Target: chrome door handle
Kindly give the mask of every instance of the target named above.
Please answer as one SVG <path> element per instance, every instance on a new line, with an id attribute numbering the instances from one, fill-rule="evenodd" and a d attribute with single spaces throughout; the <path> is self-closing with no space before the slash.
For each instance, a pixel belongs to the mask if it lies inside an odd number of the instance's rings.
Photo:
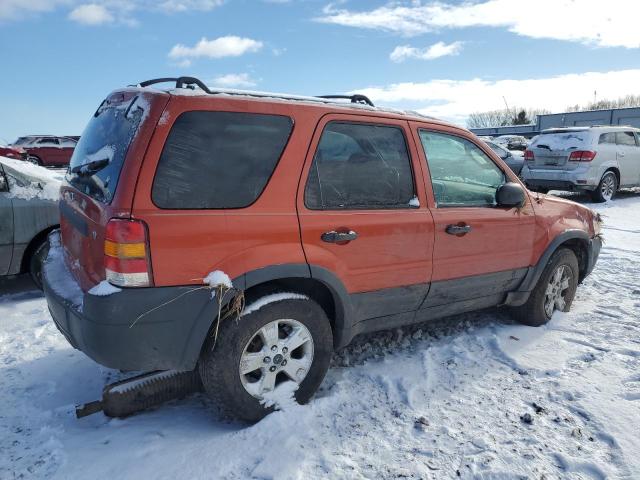
<path id="1" fill-rule="evenodd" d="M 347 242 L 352 241 L 358 238 L 358 234 L 351 230 L 347 232 L 342 232 L 332 231 L 326 232 L 321 235 L 321 240 L 328 243 L 334 243 Z"/>
<path id="2" fill-rule="evenodd" d="M 462 236 L 466 234 L 472 230 L 472 226 L 465 224 L 461 223 L 456 225 L 452 224 L 448 225 L 445 230 L 447 234 Z"/>

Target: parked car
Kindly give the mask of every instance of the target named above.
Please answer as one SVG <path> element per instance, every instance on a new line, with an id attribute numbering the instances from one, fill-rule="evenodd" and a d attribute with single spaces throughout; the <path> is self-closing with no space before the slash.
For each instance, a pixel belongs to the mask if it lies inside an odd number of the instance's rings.
<path id="1" fill-rule="evenodd" d="M 530 196 L 517 177 L 490 148 L 465 129 L 416 114 L 375 109 L 365 96 L 353 95 L 349 104 L 330 98 L 298 97 L 210 90 L 196 78 L 178 78 L 174 89 L 163 91 L 154 86 L 164 78 L 113 92 L 102 102 L 79 141 L 60 194 L 61 234 L 55 237 L 44 271 L 44 289 L 54 322 L 72 345 L 107 367 L 135 371 L 198 368 L 206 392 L 236 417 L 255 421 L 269 412 L 272 395 L 290 387 L 299 403 L 307 402 L 322 382 L 334 350 L 348 345 L 355 335 L 498 305 L 510 306 L 521 323 L 536 326 L 548 322 L 555 310 L 568 311 L 577 287 L 593 268 L 601 246 L 599 216 L 584 206 L 554 197 Z"/>
<path id="2" fill-rule="evenodd" d="M 484 140 L 485 143 L 507 164 L 516 175 L 520 175 L 524 162 L 524 158 L 522 154 L 518 150 L 511 151 L 497 144 L 492 141 Z"/>
<path id="3" fill-rule="evenodd" d="M 42 260 L 46 258 L 48 246 L 47 237 L 50 231 L 59 226 L 59 214 L 57 202 L 61 179 L 45 169 L 28 164 L 24 162 L 0 157 L 0 276 L 29 272 L 37 286 L 41 287 Z"/>
<path id="4" fill-rule="evenodd" d="M 22 148 L 17 146 L 10 146 L 0 143 L 0 157 L 2 157 L 20 160 L 27 160 L 27 155 L 26 151 Z"/>
<path id="5" fill-rule="evenodd" d="M 503 135 L 497 137 L 493 139 L 494 142 L 499 144 L 510 150 L 517 150 L 524 151 L 528 145 L 528 141 L 525 137 L 516 135 Z"/>
<path id="6" fill-rule="evenodd" d="M 25 136 L 17 139 L 13 145 L 24 149 L 27 153 L 27 159 L 32 163 L 43 166 L 58 167 L 67 166 L 73 153 L 73 151 L 77 143 L 77 137 L 51 136 Z"/>
<path id="7" fill-rule="evenodd" d="M 620 187 L 640 186 L 640 129 L 631 127 L 608 126 L 582 127 L 560 128 L 545 130 L 538 136 L 525 153 L 525 165 L 522 176 L 529 188 L 544 192 L 550 190 L 585 191 L 590 193 L 595 202 L 609 201 Z"/>

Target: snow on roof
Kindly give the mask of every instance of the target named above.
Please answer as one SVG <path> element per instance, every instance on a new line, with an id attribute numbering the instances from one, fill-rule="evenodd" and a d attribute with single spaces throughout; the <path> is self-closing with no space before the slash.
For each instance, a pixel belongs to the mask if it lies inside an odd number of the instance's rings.
<path id="1" fill-rule="evenodd" d="M 37 165 L 24 161 L 15 160 L 0 156 L 0 163 L 9 175 L 10 196 L 27 200 L 35 198 L 54 201 L 58 200 L 60 186 L 64 177 L 62 173 L 53 171 Z"/>

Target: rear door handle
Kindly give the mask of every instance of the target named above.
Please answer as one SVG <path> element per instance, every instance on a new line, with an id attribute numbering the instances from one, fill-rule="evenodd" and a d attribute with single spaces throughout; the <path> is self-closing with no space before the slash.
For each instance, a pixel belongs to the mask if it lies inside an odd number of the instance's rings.
<path id="1" fill-rule="evenodd" d="M 448 225 L 445 230 L 447 234 L 462 236 L 471 231 L 472 229 L 471 225 L 461 223 L 456 225 L 452 224 Z"/>
<path id="2" fill-rule="evenodd" d="M 321 240 L 328 243 L 334 243 L 347 242 L 352 241 L 358 238 L 358 234 L 353 231 L 344 232 L 330 231 L 322 234 L 321 236 Z"/>

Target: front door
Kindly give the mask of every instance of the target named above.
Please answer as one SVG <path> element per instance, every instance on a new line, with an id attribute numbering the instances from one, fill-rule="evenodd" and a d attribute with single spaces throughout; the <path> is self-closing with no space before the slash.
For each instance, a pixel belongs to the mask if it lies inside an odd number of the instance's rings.
<path id="1" fill-rule="evenodd" d="M 0 165 L 0 275 L 7 274 L 11 264 L 13 249 L 14 225 L 12 201 L 9 195 L 7 179 Z"/>
<path id="2" fill-rule="evenodd" d="M 425 298 L 431 277 L 431 259 L 433 243 L 433 220 L 426 206 L 424 184 L 415 180 L 423 177 L 416 155 L 416 149 L 407 129 L 408 125 L 405 121 L 355 115 L 327 115 L 320 121 L 308 153 L 298 194 L 298 208 L 304 252 L 312 270 L 320 268 L 333 273 L 345 287 L 352 303 L 355 322 L 394 314 L 414 312 Z"/>
<path id="3" fill-rule="evenodd" d="M 531 260 L 535 217 L 529 202 L 522 208 L 504 208 L 496 206 L 495 199 L 497 188 L 508 180 L 516 181 L 513 173 L 503 166 L 499 165 L 481 148 L 469 139 L 444 130 L 427 129 L 415 124 L 415 133 L 423 149 L 421 153 L 427 165 L 433 191 L 433 205 L 431 205 L 435 226 L 432 286 L 423 308 L 485 298 L 489 304 L 506 292 L 515 288 L 524 276 Z"/>

